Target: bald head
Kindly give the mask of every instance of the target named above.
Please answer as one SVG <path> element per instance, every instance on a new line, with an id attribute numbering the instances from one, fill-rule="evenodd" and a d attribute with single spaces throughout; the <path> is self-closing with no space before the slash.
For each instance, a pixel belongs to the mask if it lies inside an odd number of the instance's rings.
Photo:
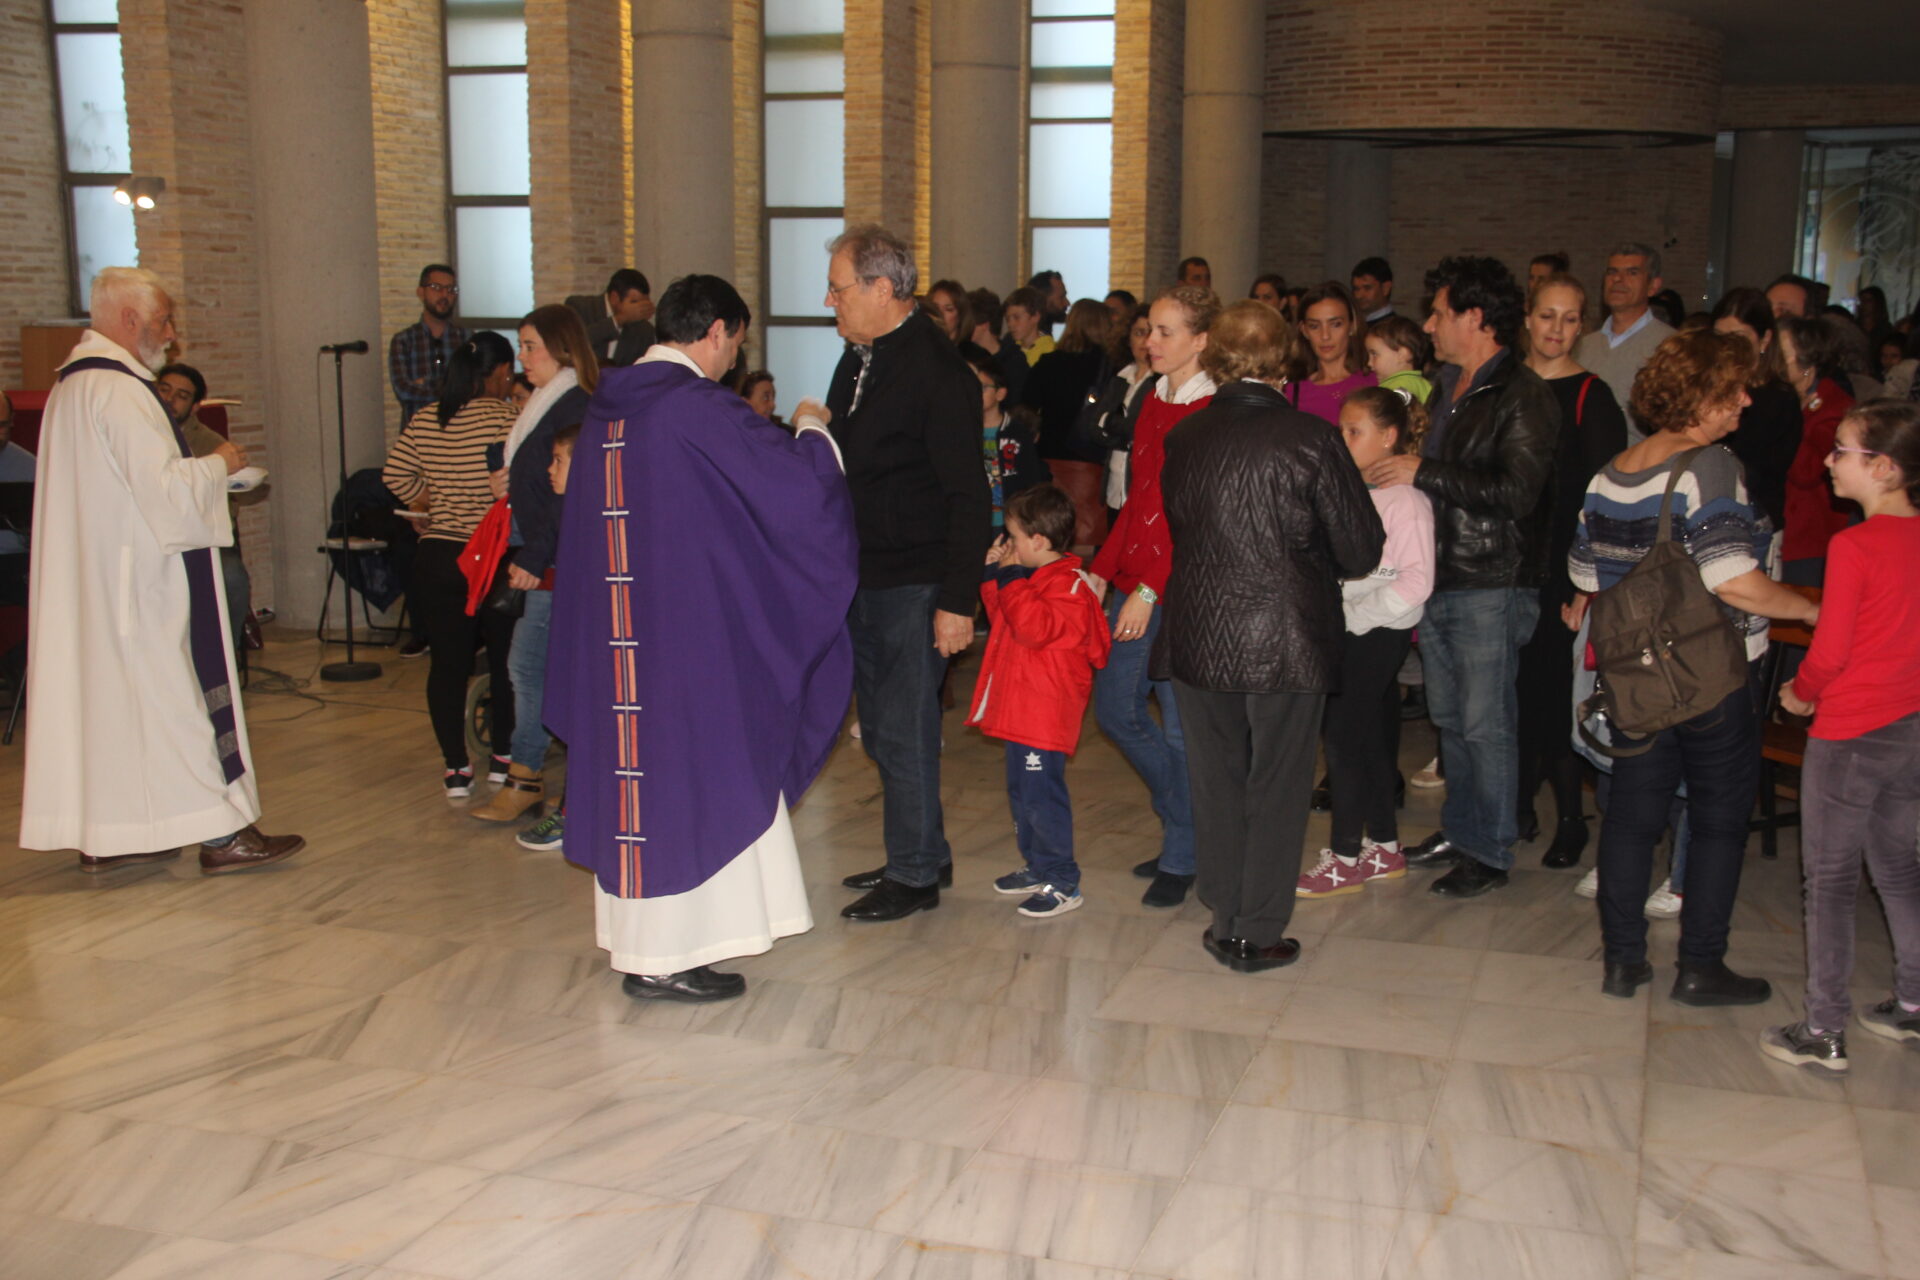
<path id="1" fill-rule="evenodd" d="M 94 330 L 136 356 L 148 369 L 156 371 L 167 363 L 167 349 L 176 339 L 172 301 L 156 273 L 138 268 L 102 268 L 93 281 L 90 302 L 90 326 Z"/>

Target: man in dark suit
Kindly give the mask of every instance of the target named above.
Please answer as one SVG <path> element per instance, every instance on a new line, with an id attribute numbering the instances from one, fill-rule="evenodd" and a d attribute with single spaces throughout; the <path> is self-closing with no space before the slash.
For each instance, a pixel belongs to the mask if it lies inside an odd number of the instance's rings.
<path id="1" fill-rule="evenodd" d="M 596 356 L 605 364 L 625 366 L 635 363 L 655 343 L 655 331 L 650 321 L 654 311 L 649 282 L 644 274 L 633 268 L 623 268 L 614 272 L 602 296 L 576 295 L 566 298 L 566 305 L 577 313 L 585 325 Z"/>

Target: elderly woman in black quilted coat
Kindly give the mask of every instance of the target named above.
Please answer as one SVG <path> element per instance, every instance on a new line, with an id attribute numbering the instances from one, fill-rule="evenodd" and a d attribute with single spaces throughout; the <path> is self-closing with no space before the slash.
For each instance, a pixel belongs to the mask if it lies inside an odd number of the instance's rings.
<path id="1" fill-rule="evenodd" d="M 1379 562 L 1385 534 L 1362 479 L 1333 425 L 1293 408 L 1278 389 L 1297 339 L 1285 320 L 1264 304 L 1243 301 L 1216 319 L 1203 362 L 1219 388 L 1211 404 L 1188 417 L 1168 437 L 1163 486 L 1174 556 L 1152 668 L 1155 678 L 1171 678 L 1185 732 L 1195 817 L 1198 895 L 1214 912 L 1202 943 L 1218 961 L 1239 972 L 1256 972 L 1294 962 L 1300 944 L 1284 936 L 1295 902 L 1323 702 L 1336 683 L 1343 625 L 1340 581 L 1369 573 Z"/>

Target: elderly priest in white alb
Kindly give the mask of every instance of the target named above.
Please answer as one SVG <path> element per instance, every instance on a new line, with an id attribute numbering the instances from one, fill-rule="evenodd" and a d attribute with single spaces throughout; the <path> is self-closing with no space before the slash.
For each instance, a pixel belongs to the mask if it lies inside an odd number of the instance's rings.
<path id="1" fill-rule="evenodd" d="M 28 726 L 20 844 L 31 849 L 81 849 L 80 870 L 95 872 L 177 858 L 183 845 L 198 843 L 201 871 L 217 875 L 281 861 L 304 847 L 300 836 L 266 837 L 253 825 L 259 813 L 221 580 L 211 550 L 234 541 L 226 494 L 228 475 L 245 465 L 244 453 L 231 442 L 205 458 L 193 459 L 154 392 L 153 378 L 175 336 L 172 301 L 151 271 L 110 267 L 95 277 L 90 327 L 65 363 L 45 408 L 38 461 L 29 609 Z"/>

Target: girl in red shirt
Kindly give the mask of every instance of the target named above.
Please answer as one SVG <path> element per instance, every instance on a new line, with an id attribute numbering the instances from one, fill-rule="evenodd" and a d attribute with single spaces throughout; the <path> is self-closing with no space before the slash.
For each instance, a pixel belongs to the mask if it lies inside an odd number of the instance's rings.
<path id="1" fill-rule="evenodd" d="M 1840 1074 L 1848 1069 L 1843 1029 L 1849 1012 L 1857 889 L 1863 860 L 1882 901 L 1896 953 L 1895 995 L 1857 1015 L 1863 1029 L 1894 1040 L 1920 1040 L 1920 860 L 1916 860 L 1916 829 L 1920 822 L 1920 421 L 1920 403 L 1877 399 L 1856 407 L 1841 421 L 1826 461 L 1836 495 L 1860 503 L 1868 519 L 1831 537 L 1817 631 L 1805 660 L 1780 700 L 1785 711 L 1814 717 L 1802 768 L 1801 809 L 1808 973 L 1805 1021 L 1764 1031 L 1760 1047 L 1770 1058 Z"/>

